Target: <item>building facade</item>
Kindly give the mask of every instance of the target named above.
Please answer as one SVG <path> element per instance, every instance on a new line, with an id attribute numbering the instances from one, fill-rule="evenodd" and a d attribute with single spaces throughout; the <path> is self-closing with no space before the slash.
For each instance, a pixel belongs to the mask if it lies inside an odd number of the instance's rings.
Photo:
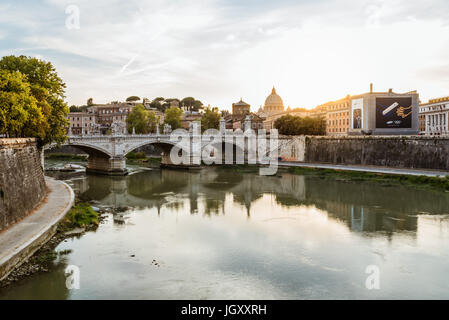
<path id="1" fill-rule="evenodd" d="M 95 114 L 88 112 L 72 112 L 74 113 L 69 113 L 68 118 L 70 122 L 70 126 L 69 131 L 74 135 L 88 135 L 93 134 L 96 130 L 96 118 Z"/>
<path id="2" fill-rule="evenodd" d="M 342 99 L 326 103 L 317 107 L 315 110 L 325 113 L 326 119 L 326 135 L 417 135 L 420 129 L 419 114 L 419 96 L 417 92 L 413 91 L 405 93 L 396 93 L 391 89 L 387 92 L 374 92 L 371 84 L 370 92 L 357 95 L 349 95 Z"/>
<path id="3" fill-rule="evenodd" d="M 241 99 L 239 102 L 235 103 L 232 104 L 232 114 L 235 115 L 245 115 L 250 113 L 250 105 Z"/>
<path id="4" fill-rule="evenodd" d="M 325 114 L 326 124 L 326 135 L 344 135 L 348 134 L 350 122 L 350 106 L 351 98 L 352 97 L 348 96 L 344 98 L 336 101 L 328 102 L 315 108 Z"/>
<path id="5" fill-rule="evenodd" d="M 97 122 L 100 126 L 101 134 L 107 134 L 111 131 L 113 123 L 116 123 L 125 128 L 127 128 L 126 121 L 128 115 L 131 111 L 135 104 L 127 103 L 110 103 L 112 104 L 96 105 L 89 108 L 96 116 Z"/>
<path id="6" fill-rule="evenodd" d="M 373 92 L 371 87 L 370 92 L 361 95 L 351 96 L 351 105 L 349 134 L 354 135 L 417 135 L 419 132 L 419 95 L 416 91 L 412 91 L 405 93 L 396 93 L 391 89 L 387 92 Z"/>
<path id="7" fill-rule="evenodd" d="M 182 121 L 181 119 L 182 127 L 182 128 L 188 130 L 190 129 L 190 125 L 191 123 L 196 121 L 200 121 L 202 117 L 202 115 L 200 112 L 194 111 L 185 111 L 182 116 Z"/>
<path id="8" fill-rule="evenodd" d="M 449 135 L 449 97 L 445 97 L 443 98 L 431 99 L 428 103 L 422 104 L 419 107 L 420 129 L 420 133 L 428 135 Z"/>
<path id="9" fill-rule="evenodd" d="M 69 113 L 68 118 L 70 125 L 68 131 L 75 135 L 107 134 L 109 134 L 114 130 L 120 133 L 126 133 L 127 126 L 126 121 L 127 116 L 134 106 L 132 103 L 115 103 L 94 105 L 88 108 L 86 112 L 73 112 Z"/>

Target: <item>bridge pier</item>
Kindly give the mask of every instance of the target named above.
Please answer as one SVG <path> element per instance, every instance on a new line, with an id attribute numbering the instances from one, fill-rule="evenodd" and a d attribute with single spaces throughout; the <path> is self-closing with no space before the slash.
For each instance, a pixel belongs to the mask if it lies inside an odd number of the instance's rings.
<path id="1" fill-rule="evenodd" d="M 93 173 L 108 175 L 126 175 L 128 172 L 126 168 L 126 161 L 125 157 L 121 156 L 113 157 L 108 158 L 94 155 L 90 155 L 88 159 L 88 164 L 86 172 Z"/>
<path id="2" fill-rule="evenodd" d="M 161 156 L 161 168 L 169 168 L 190 169 L 200 169 L 201 167 L 200 157 L 199 157 L 195 155 L 190 155 L 190 164 L 175 164 L 171 161 L 170 154 L 166 154 L 164 151 Z"/>

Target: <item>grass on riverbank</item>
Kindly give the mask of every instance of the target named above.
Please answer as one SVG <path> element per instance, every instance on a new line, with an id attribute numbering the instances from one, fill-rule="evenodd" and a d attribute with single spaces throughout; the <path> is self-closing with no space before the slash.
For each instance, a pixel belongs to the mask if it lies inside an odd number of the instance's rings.
<path id="1" fill-rule="evenodd" d="M 91 226 L 92 225 L 97 226 L 99 223 L 99 214 L 93 210 L 93 208 L 89 204 L 81 203 L 74 206 L 69 212 L 66 216 L 63 222 L 68 228 L 83 227 Z"/>
<path id="2" fill-rule="evenodd" d="M 45 154 L 45 159 L 52 160 L 64 160 L 83 161 L 87 161 L 88 155 L 67 154 L 62 153 L 49 153 Z"/>
<path id="3" fill-rule="evenodd" d="M 420 176 L 404 175 L 388 174 L 352 171 L 313 168 L 295 167 L 291 167 L 287 171 L 294 174 L 303 175 L 316 176 L 325 179 L 342 179 L 350 181 L 372 181 L 391 184 L 398 184 L 418 187 L 423 188 L 428 188 L 441 191 L 449 191 L 449 176 L 442 178 L 436 177 Z"/>

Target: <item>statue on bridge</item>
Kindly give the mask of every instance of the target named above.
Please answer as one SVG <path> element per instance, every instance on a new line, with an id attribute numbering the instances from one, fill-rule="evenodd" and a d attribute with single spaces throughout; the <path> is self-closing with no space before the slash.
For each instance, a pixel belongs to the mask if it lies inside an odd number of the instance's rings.
<path id="1" fill-rule="evenodd" d="M 122 122 L 114 121 L 111 125 L 111 131 L 112 135 L 116 136 L 117 135 L 121 135 L 125 134 L 126 130 L 126 126 L 124 122 Z"/>
<path id="2" fill-rule="evenodd" d="M 172 128 L 170 124 L 165 124 L 164 126 L 163 133 L 166 134 L 170 134 L 172 132 Z"/>

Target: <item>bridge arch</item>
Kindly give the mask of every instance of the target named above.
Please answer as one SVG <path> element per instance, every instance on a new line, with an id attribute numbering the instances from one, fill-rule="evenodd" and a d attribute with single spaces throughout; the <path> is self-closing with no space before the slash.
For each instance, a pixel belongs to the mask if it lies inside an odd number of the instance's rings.
<path id="1" fill-rule="evenodd" d="M 90 156 L 94 156 L 107 158 L 111 158 L 112 154 L 107 150 L 98 146 L 87 144 L 73 143 L 67 144 L 67 146 L 69 146 L 74 147 L 83 151 L 89 155 Z"/>
<path id="2" fill-rule="evenodd" d="M 173 166 L 177 165 L 172 162 L 171 155 L 172 148 L 177 145 L 177 142 L 175 141 L 164 139 L 153 139 L 151 140 L 143 141 L 138 143 L 134 143 L 130 146 L 125 149 L 125 155 L 137 149 L 148 145 L 152 145 L 156 147 L 161 153 L 162 159 L 161 166 Z M 190 152 L 190 150 L 184 150 L 186 153 Z M 182 148 L 179 152 L 181 157 Z M 193 165 L 193 163 L 189 163 L 191 164 L 187 166 Z"/>
<path id="3" fill-rule="evenodd" d="M 177 144 L 173 141 L 167 140 L 147 140 L 149 141 L 145 141 L 138 143 L 133 144 L 127 148 L 126 147 L 125 154 L 127 154 L 134 151 L 139 148 L 149 145 L 152 145 L 156 147 L 160 150 L 165 153 L 167 151 L 171 151 L 171 148 Z"/>
<path id="4" fill-rule="evenodd" d="M 89 144 L 85 144 L 76 142 L 76 143 L 67 142 L 63 144 L 62 143 L 61 147 L 67 146 L 69 147 L 73 147 L 82 151 L 89 155 L 100 156 L 104 156 L 102 157 L 108 158 L 112 157 L 112 154 L 107 150 L 99 146 Z M 44 150 L 51 150 L 59 147 L 58 146 L 57 144 L 53 144 L 45 146 Z"/>

